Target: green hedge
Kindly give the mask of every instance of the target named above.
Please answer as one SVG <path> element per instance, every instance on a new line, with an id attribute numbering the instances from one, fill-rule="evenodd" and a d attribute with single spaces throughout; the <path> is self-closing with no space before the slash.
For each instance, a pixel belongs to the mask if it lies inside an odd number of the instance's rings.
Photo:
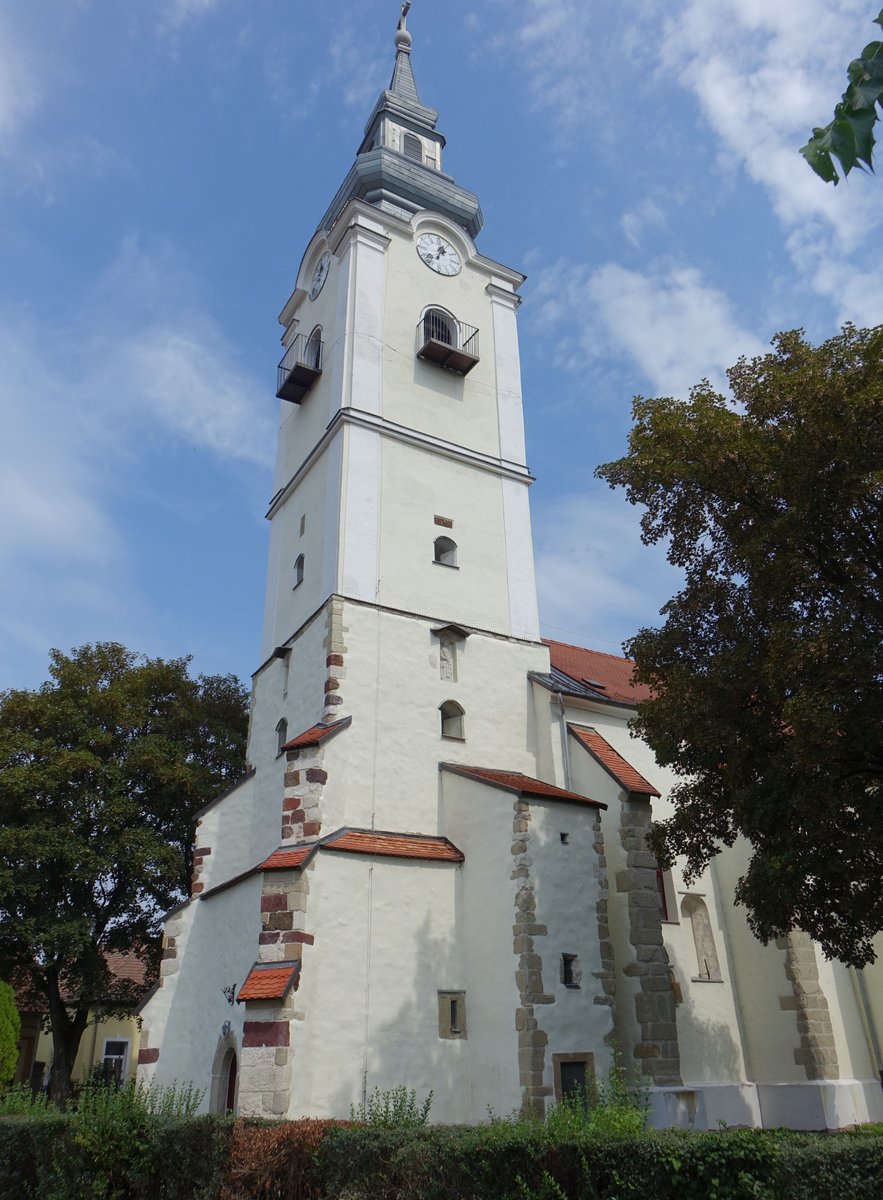
<path id="1" fill-rule="evenodd" d="M 717 1133 L 652 1132 L 626 1136 L 555 1136 L 540 1124 L 498 1122 L 481 1128 L 431 1127 L 409 1130 L 387 1130 L 327 1122 L 255 1123 L 208 1117 L 151 1120 L 130 1135 L 128 1145 L 116 1144 L 110 1132 L 99 1143 L 78 1133 L 71 1118 L 52 1113 L 41 1117 L 0 1117 L 0 1197 L 24 1200 L 310 1200 L 317 1198 L 360 1200 L 655 1200 L 877 1200 L 883 1195 L 883 1137 L 879 1133 L 823 1135 L 729 1130 Z"/>

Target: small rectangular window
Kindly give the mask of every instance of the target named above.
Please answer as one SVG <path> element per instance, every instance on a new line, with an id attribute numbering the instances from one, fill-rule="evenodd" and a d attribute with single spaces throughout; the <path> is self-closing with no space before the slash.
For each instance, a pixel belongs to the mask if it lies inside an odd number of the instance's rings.
<path id="1" fill-rule="evenodd" d="M 570 836 L 568 832 L 560 832 L 560 838 L 561 844 L 565 845 L 569 844 Z"/>
<path id="2" fill-rule="evenodd" d="M 578 1053 L 556 1053 L 552 1055 L 553 1081 L 555 1098 L 559 1103 L 566 1098 L 577 1099 L 587 1105 L 593 1102 L 594 1084 L 594 1056 L 588 1051 Z"/>
<path id="3" fill-rule="evenodd" d="M 302 514 L 300 520 L 299 532 L 301 537 L 304 535 L 306 518 L 305 514 Z"/>
<path id="4" fill-rule="evenodd" d="M 129 1042 L 125 1040 L 107 1040 L 105 1043 L 103 1061 L 103 1071 L 105 1080 L 109 1082 L 123 1083 L 125 1077 L 127 1066 Z"/>
<path id="5" fill-rule="evenodd" d="M 439 991 L 438 999 L 439 1037 L 445 1039 L 463 1039 L 467 1038 L 465 999 L 465 992 Z"/>

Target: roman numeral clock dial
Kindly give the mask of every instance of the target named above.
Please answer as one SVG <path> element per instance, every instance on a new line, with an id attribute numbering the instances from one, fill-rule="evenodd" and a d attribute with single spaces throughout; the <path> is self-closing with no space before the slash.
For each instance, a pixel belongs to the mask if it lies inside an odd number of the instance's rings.
<path id="1" fill-rule="evenodd" d="M 425 233 L 418 238 L 416 246 L 418 255 L 426 265 L 439 274 L 446 276 L 453 276 L 458 274 L 462 265 L 458 251 L 447 241 L 437 234 Z"/>

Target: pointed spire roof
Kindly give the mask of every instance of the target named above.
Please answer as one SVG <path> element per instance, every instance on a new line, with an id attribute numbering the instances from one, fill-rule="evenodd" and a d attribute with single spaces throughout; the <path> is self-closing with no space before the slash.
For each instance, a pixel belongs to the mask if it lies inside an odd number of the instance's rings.
<path id="1" fill-rule="evenodd" d="M 402 12 L 397 29 L 395 40 L 396 52 L 396 60 L 392 78 L 388 90 L 405 101 L 414 104 L 421 105 L 410 57 L 411 53 L 412 37 L 406 26 L 407 16 L 412 4 L 408 2 L 402 5 Z"/>
<path id="2" fill-rule="evenodd" d="M 365 127 L 365 135 L 354 164 L 320 223 L 320 228 L 330 229 L 349 200 L 358 197 L 404 217 L 424 209 L 431 209 L 450 217 L 475 237 L 482 227 L 483 219 L 477 197 L 459 186 L 440 169 L 440 153 L 446 141 L 436 128 L 439 113 L 421 102 L 411 63 L 412 36 L 407 27 L 407 16 L 411 6 L 410 0 L 405 0 L 395 34 L 396 61 L 389 87 L 380 94 Z M 411 134 L 422 140 L 424 148 L 423 158 L 405 155 L 402 148 L 402 138 Z"/>

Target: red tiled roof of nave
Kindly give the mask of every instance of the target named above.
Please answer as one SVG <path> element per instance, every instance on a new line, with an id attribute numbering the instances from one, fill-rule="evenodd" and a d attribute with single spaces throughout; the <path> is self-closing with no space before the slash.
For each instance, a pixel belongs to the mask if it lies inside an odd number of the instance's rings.
<path id="1" fill-rule="evenodd" d="M 548 639 L 543 639 L 549 649 L 552 666 L 577 681 L 592 680 L 604 685 L 600 692 L 604 697 L 624 703 L 634 704 L 651 696 L 650 690 L 646 685 L 633 683 L 632 678 L 634 663 L 629 659 Z"/>
<path id="2" fill-rule="evenodd" d="M 446 838 L 426 835 L 402 834 L 367 830 L 345 829 L 333 835 L 321 844 L 321 849 L 361 854 L 418 859 L 434 861 L 464 862 L 464 854 Z"/>
<path id="3" fill-rule="evenodd" d="M 592 755 L 625 791 L 658 797 L 662 794 L 654 787 L 621 755 L 597 731 L 568 725 L 570 732 Z"/>
<path id="4" fill-rule="evenodd" d="M 299 971 L 299 961 L 267 965 L 255 964 L 239 990 L 237 1001 L 268 999 L 283 999 Z"/>
<path id="5" fill-rule="evenodd" d="M 441 768 L 526 795 L 584 804 L 605 808 L 607 806 L 584 795 L 563 789 L 528 776 L 522 773 L 503 770 L 473 767 L 452 763 L 440 763 Z"/>

